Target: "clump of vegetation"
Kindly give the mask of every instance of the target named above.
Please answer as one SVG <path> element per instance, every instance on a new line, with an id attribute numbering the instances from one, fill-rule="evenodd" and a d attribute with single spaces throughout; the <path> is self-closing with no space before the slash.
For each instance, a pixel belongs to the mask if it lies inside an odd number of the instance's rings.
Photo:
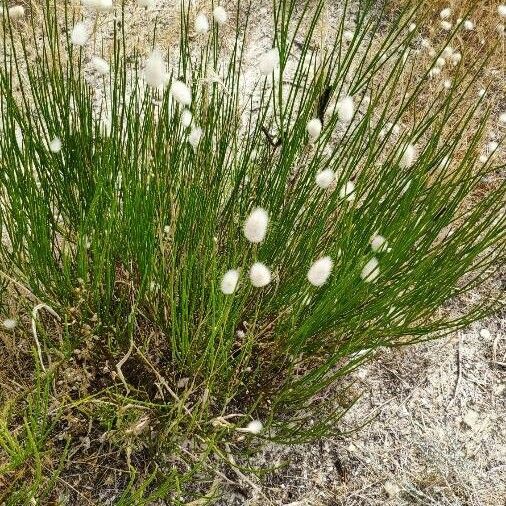
<path id="1" fill-rule="evenodd" d="M 504 180 L 483 191 L 483 181 L 501 168 L 494 156 L 500 143 L 485 140 L 483 127 L 469 130 L 469 124 L 483 125 L 490 113 L 480 96 L 463 112 L 454 113 L 468 96 L 486 58 L 461 66 L 463 54 L 443 44 L 421 78 L 411 73 L 419 44 L 411 10 L 402 11 L 399 22 L 384 34 L 381 15 L 365 0 L 349 22 L 346 9 L 335 17 L 335 26 L 322 28 L 325 1 L 275 0 L 272 47 L 258 56 L 254 69 L 247 67 L 245 53 L 251 5 L 238 5 L 234 13 L 214 4 L 212 17 L 183 5 L 178 49 L 159 47 L 156 23 L 146 55 L 130 48 L 125 27 L 128 3 L 87 0 L 87 19 L 66 3 L 45 0 L 41 6 L 3 8 L 0 80 L 0 213 L 4 327 L 0 349 L 6 363 L 0 422 L 0 497 L 6 504 L 49 503 L 59 497 L 100 502 L 113 480 L 116 505 L 149 504 L 160 498 L 173 505 L 213 497 L 231 469 L 242 477 L 235 455 L 248 455 L 264 440 L 291 444 L 339 432 L 339 419 L 356 397 L 345 377 L 382 347 L 400 346 L 441 336 L 492 312 L 500 303 L 491 295 L 457 316 L 443 311 L 444 304 L 491 278 L 504 256 Z M 452 75 L 423 102 L 429 81 L 433 85 L 442 58 L 452 62 Z M 233 25 L 236 36 L 232 46 L 225 45 L 221 33 L 225 24 Z M 112 12 L 110 38 L 99 36 L 101 21 Z"/>

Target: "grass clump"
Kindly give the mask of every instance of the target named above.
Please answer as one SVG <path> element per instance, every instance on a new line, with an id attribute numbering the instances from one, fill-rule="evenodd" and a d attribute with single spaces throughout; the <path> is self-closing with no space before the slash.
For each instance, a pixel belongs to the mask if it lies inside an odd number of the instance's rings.
<path id="1" fill-rule="evenodd" d="M 15 327 L 6 322 L 0 349 L 18 381 L 10 383 L 6 374 L 0 430 L 1 498 L 6 504 L 45 503 L 56 499 L 100 503 L 113 482 L 113 504 L 151 504 L 159 498 L 177 505 L 214 497 L 230 469 L 247 481 L 235 460 L 266 440 L 292 444 L 339 432 L 339 420 L 355 398 L 345 377 L 382 347 L 400 346 L 444 335 L 490 313 L 501 303 L 491 295 L 456 316 L 441 309 L 449 300 L 468 292 L 493 276 L 504 255 L 504 180 L 484 188 L 483 181 L 498 174 L 497 143 L 486 143 L 483 126 L 469 131 L 469 124 L 484 124 L 490 112 L 478 97 L 463 113 L 455 114 L 479 75 L 485 58 L 463 68 L 456 62 L 451 82 L 420 101 L 446 47 L 442 46 L 421 78 L 412 72 L 418 48 L 409 10 L 385 33 L 382 14 L 364 1 L 356 13 L 331 12 L 325 2 L 274 1 L 272 49 L 258 53 L 254 65 L 248 66 L 246 50 L 251 5 L 236 4 L 235 11 L 216 10 L 212 20 L 184 5 L 180 16 L 180 42 L 177 47 L 160 47 L 156 22 L 145 54 L 130 44 L 126 29 L 130 3 L 87 2 L 86 16 L 65 2 L 45 1 L 13 16 L 4 7 L 2 21 L 0 184 L 1 269 L 5 318 L 20 320 Z M 236 33 L 231 46 L 222 39 L 224 23 Z M 336 16 L 334 26 L 324 25 L 328 15 Z"/>

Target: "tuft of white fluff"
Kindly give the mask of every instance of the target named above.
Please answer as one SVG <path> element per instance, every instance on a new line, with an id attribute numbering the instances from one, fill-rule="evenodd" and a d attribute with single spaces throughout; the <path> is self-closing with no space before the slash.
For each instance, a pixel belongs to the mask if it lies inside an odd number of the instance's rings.
<path id="1" fill-rule="evenodd" d="M 222 293 L 226 295 L 230 295 L 234 293 L 236 289 L 239 278 L 239 270 L 228 270 L 224 275 L 221 281 L 221 285 L 220 286 Z"/>
<path id="2" fill-rule="evenodd" d="M 166 83 L 166 78 L 165 63 L 161 53 L 158 49 L 154 49 L 147 59 L 145 64 L 144 71 L 144 78 L 147 84 L 155 88 L 163 87 Z"/>
<path id="3" fill-rule="evenodd" d="M 354 36 L 354 32 L 350 30 L 347 30 L 343 32 L 343 37 L 346 42 L 350 42 L 353 40 Z"/>
<path id="4" fill-rule="evenodd" d="M 250 280 L 253 286 L 259 288 L 263 287 L 267 285 L 271 282 L 271 273 L 268 267 L 262 263 L 258 262 L 253 264 L 250 270 Z"/>
<path id="5" fill-rule="evenodd" d="M 105 75 L 109 74 L 110 70 L 110 66 L 108 62 L 102 58 L 97 56 L 93 56 L 90 63 L 93 68 L 97 73 L 101 75 Z"/>
<path id="6" fill-rule="evenodd" d="M 464 25 L 463 25 L 465 29 L 470 31 L 474 30 L 475 26 L 473 21 L 471 20 L 465 20 Z"/>
<path id="7" fill-rule="evenodd" d="M 453 26 L 451 22 L 444 20 L 440 23 L 441 28 L 446 31 L 450 31 L 451 30 Z"/>
<path id="8" fill-rule="evenodd" d="M 196 149 L 203 135 L 203 131 L 201 127 L 195 126 L 191 131 L 188 138 L 188 141 L 193 148 Z"/>
<path id="9" fill-rule="evenodd" d="M 71 34 L 71 42 L 76 45 L 80 46 L 84 46 L 87 42 L 90 36 L 88 26 L 83 22 L 78 22 L 73 28 Z"/>
<path id="10" fill-rule="evenodd" d="M 81 4 L 86 7 L 94 9 L 98 11 L 107 11 L 112 10 L 113 6 L 112 0 L 81 0 Z"/>
<path id="11" fill-rule="evenodd" d="M 450 46 L 446 46 L 443 51 L 442 54 L 445 58 L 450 58 L 452 55 L 454 51 L 452 47 Z"/>
<path id="12" fill-rule="evenodd" d="M 262 75 L 267 76 L 273 72 L 277 68 L 279 64 L 279 54 L 276 48 L 273 48 L 262 55 L 259 60 L 259 70 Z"/>
<path id="13" fill-rule="evenodd" d="M 252 420 L 243 430 L 243 432 L 247 432 L 256 435 L 260 433 L 263 429 L 263 425 L 261 421 L 259 420 Z"/>
<path id="14" fill-rule="evenodd" d="M 141 7 L 150 8 L 154 7 L 155 3 L 155 0 L 138 0 L 138 5 Z"/>
<path id="15" fill-rule="evenodd" d="M 247 240 L 253 243 L 258 243 L 262 242 L 265 238 L 267 230 L 269 219 L 268 214 L 265 209 L 261 208 L 255 208 L 250 214 L 246 220 L 244 226 L 243 231 L 245 236 Z"/>
<path id="16" fill-rule="evenodd" d="M 172 83 L 170 92 L 173 98 L 180 104 L 184 106 L 189 106 L 192 101 L 192 97 L 190 88 L 183 82 L 179 80 L 172 81 Z"/>
<path id="17" fill-rule="evenodd" d="M 416 28 L 417 27 L 416 23 L 411 23 L 408 28 L 409 33 L 410 32 L 413 32 Z"/>
<path id="18" fill-rule="evenodd" d="M 366 263 L 361 272 L 361 277 L 364 281 L 369 282 L 374 282 L 379 275 L 379 263 L 377 259 L 373 257 Z"/>
<path id="19" fill-rule="evenodd" d="M 447 19 L 451 16 L 452 12 L 451 8 L 448 7 L 440 11 L 440 18 L 443 19 Z"/>
<path id="20" fill-rule="evenodd" d="M 498 13 L 501 18 L 506 18 L 506 4 L 500 4 L 498 7 Z"/>
<path id="21" fill-rule="evenodd" d="M 8 10 L 8 14 L 9 18 L 13 20 L 22 18 L 25 14 L 25 10 L 23 6 L 21 5 L 15 5 L 17 6 L 10 7 Z"/>
<path id="22" fill-rule="evenodd" d="M 350 201 L 350 202 L 354 200 L 355 196 L 355 186 L 353 182 L 349 181 L 340 189 L 339 196 L 342 199 L 346 198 L 346 200 Z"/>
<path id="23" fill-rule="evenodd" d="M 498 148 L 499 147 L 499 143 L 495 141 L 490 141 L 487 146 L 487 151 L 491 154 L 495 152 Z"/>
<path id="24" fill-rule="evenodd" d="M 415 162 L 416 161 L 417 153 L 416 147 L 412 144 L 408 144 L 405 149 L 402 156 L 400 163 L 401 168 L 408 168 L 412 166 Z"/>
<path id="25" fill-rule="evenodd" d="M 181 118 L 181 123 L 184 128 L 186 128 L 190 126 L 192 122 L 193 118 L 191 111 L 189 109 L 185 109 L 182 111 Z"/>
<path id="26" fill-rule="evenodd" d="M 506 125 L 506 112 L 504 112 L 500 114 L 499 118 L 499 122 L 503 124 L 504 125 Z"/>
<path id="27" fill-rule="evenodd" d="M 353 98 L 350 96 L 348 96 L 343 99 L 337 103 L 337 107 L 339 120 L 344 121 L 342 122 L 348 123 L 352 121 L 354 114 L 355 109 L 354 104 Z"/>
<path id="28" fill-rule="evenodd" d="M 322 124 L 320 119 L 316 118 L 309 120 L 306 129 L 311 139 L 315 139 L 320 136 L 322 129 Z"/>
<path id="29" fill-rule="evenodd" d="M 196 16 L 194 24 L 195 30 L 197 34 L 204 34 L 208 32 L 209 30 L 209 22 L 207 17 L 204 13 L 200 13 Z"/>
<path id="30" fill-rule="evenodd" d="M 55 138 L 51 140 L 49 144 L 49 148 L 51 152 L 56 153 L 60 152 L 62 148 L 62 142 L 60 138 L 56 137 Z"/>
<path id="31" fill-rule="evenodd" d="M 458 65 L 460 62 L 462 58 L 462 54 L 459 52 L 454 52 L 451 56 L 452 64 L 453 62 L 454 66 Z"/>
<path id="32" fill-rule="evenodd" d="M 213 15 L 215 22 L 219 25 L 223 25 L 227 22 L 228 18 L 228 16 L 226 10 L 221 6 L 217 6 L 213 11 Z"/>
<path id="33" fill-rule="evenodd" d="M 315 179 L 317 186 L 323 189 L 326 189 L 330 187 L 334 181 L 335 180 L 335 176 L 334 172 L 330 169 L 324 169 L 317 174 Z"/>
<path id="34" fill-rule="evenodd" d="M 2 324 L 3 324 L 3 327 L 8 330 L 12 330 L 16 327 L 17 323 L 18 322 L 14 319 L 8 318 L 10 319 L 5 319 Z"/>
<path id="35" fill-rule="evenodd" d="M 374 252 L 383 252 L 387 250 L 388 248 L 388 243 L 384 236 L 378 234 L 374 234 L 371 238 L 370 245 L 371 243 L 371 247 Z"/>
<path id="36" fill-rule="evenodd" d="M 330 256 L 325 256 L 314 262 L 310 268 L 308 272 L 307 277 L 308 281 L 313 285 L 317 287 L 324 285 L 327 281 L 331 273 L 333 266 L 333 262 Z"/>

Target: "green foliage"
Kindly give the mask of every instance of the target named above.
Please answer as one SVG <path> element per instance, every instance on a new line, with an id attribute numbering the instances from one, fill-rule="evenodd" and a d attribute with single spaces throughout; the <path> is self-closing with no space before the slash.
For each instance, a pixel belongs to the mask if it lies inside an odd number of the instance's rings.
<path id="1" fill-rule="evenodd" d="M 496 309 L 498 301 L 481 299 L 459 316 L 439 310 L 449 301 L 477 287 L 493 274 L 504 257 L 504 180 L 474 199 L 484 179 L 498 170 L 493 157 L 477 162 L 484 143 L 484 122 L 490 113 L 480 99 L 460 113 L 484 61 L 455 69 L 451 89 L 428 89 L 429 70 L 421 77 L 412 72 L 417 37 L 407 29 L 413 15 L 407 10 L 386 34 L 382 15 L 365 3 L 354 16 L 355 32 L 347 43 L 343 15 L 321 44 L 319 29 L 325 2 L 274 1 L 274 46 L 279 50 L 280 70 L 265 78 L 256 74 L 251 89 L 244 90 L 245 46 L 250 11 L 239 7 L 233 16 L 237 36 L 231 48 L 222 43 L 221 28 L 213 22 L 209 35 L 192 36 L 193 12 L 182 11 L 180 53 L 164 52 L 171 64 L 171 80 L 179 78 L 191 87 L 193 119 L 204 131 L 196 150 L 187 142 L 190 130 L 181 125 L 181 108 L 168 93 L 143 84 L 145 54 L 128 51 L 124 6 L 116 9 L 122 20 L 114 24 L 111 46 L 90 41 L 82 50 L 62 34 L 78 19 L 66 2 L 61 12 L 52 0 L 45 0 L 40 19 L 32 8 L 23 27 L 3 16 L 3 63 L 0 69 L 0 214 L 2 271 L 59 314 L 62 337 L 43 338 L 44 355 L 63 364 L 75 350 L 85 347 L 96 370 L 119 363 L 115 381 L 90 385 L 89 394 L 107 403 L 97 407 L 86 397 L 79 408 L 100 427 L 116 432 L 115 445 L 120 447 L 136 418 L 120 424 L 120 411 L 132 403 L 146 411 L 158 437 L 146 443 L 152 456 L 179 455 L 182 441 L 197 441 L 199 469 L 208 470 L 207 459 L 228 460 L 225 445 L 242 445 L 235 429 L 254 417 L 266 422 L 263 437 L 282 442 L 304 441 L 340 430 L 336 422 L 354 400 L 342 382 L 340 409 L 324 394 L 382 346 L 398 346 L 432 338 L 464 326 Z M 133 480 L 118 504 L 146 504 L 175 490 L 183 492 L 196 471 L 165 473 L 156 463 L 137 483 L 134 463 L 129 465 Z M 253 207 L 265 207 L 270 219 L 266 241 L 253 245 L 243 236 L 243 224 Z M 332 274 L 322 287 L 311 286 L 306 276 L 313 262 L 326 254 L 333 259 Z M 257 260 L 272 268 L 273 281 L 265 288 L 253 288 L 246 273 Z M 89 57 L 97 51 L 112 65 L 110 75 L 99 78 L 89 70 Z M 240 282 L 233 296 L 220 292 L 221 277 L 229 269 L 240 269 Z M 321 189 L 314 183 L 317 172 L 328 167 L 335 172 L 335 188 Z M 307 122 L 322 113 L 324 131 L 313 143 L 308 139 Z M 342 122 L 339 101 L 352 95 L 356 111 L 352 122 Z M 373 283 L 362 280 L 361 271 L 374 256 L 379 261 L 379 275 Z M 389 243 L 379 252 L 371 251 L 371 237 L 380 233 Z M 22 444 L 6 430 L 2 437 L 3 450 Z M 405 151 L 416 144 L 418 154 L 413 164 L 405 163 Z M 343 198 L 340 189 L 353 180 L 354 199 Z M 63 148 L 54 154 L 47 146 L 57 136 Z M 27 451 L 13 450 L 11 466 Z M 63 405 L 75 410 L 78 403 L 67 399 Z M 97 100 L 93 87 L 101 89 L 103 100 Z M 398 134 L 393 125 L 405 124 Z"/>

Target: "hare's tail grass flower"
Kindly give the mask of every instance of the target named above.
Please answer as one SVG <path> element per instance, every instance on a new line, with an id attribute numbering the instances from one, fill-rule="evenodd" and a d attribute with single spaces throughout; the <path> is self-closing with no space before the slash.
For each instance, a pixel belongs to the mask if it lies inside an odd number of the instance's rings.
<path id="1" fill-rule="evenodd" d="M 243 230 L 246 239 L 252 243 L 258 243 L 262 242 L 265 238 L 269 221 L 268 212 L 264 209 L 259 207 L 253 210 L 248 217 L 245 222 Z"/>
<path id="2" fill-rule="evenodd" d="M 110 66 L 108 62 L 102 58 L 98 56 L 93 56 L 90 61 L 91 66 L 97 73 L 101 75 L 105 75 L 109 74 L 110 70 Z"/>
<path id="3" fill-rule="evenodd" d="M 172 82 L 170 91 L 172 96 L 176 102 L 184 106 L 190 106 L 192 101 L 192 96 L 190 88 L 183 82 L 179 80 L 176 80 Z"/>
<path id="4" fill-rule="evenodd" d="M 195 27 L 195 32 L 198 34 L 204 34 L 208 32 L 209 30 L 209 22 L 207 17 L 204 13 L 200 13 L 196 16 L 194 25 Z"/>
<path id="5" fill-rule="evenodd" d="M 249 422 L 247 426 L 243 428 L 238 428 L 237 430 L 238 432 L 249 433 L 255 435 L 256 435 L 260 434 L 263 430 L 263 423 L 259 420 L 254 420 L 250 422 Z"/>
<path id="6" fill-rule="evenodd" d="M 271 74 L 279 65 L 279 54 L 277 49 L 273 48 L 262 55 L 259 60 L 259 68 L 261 75 L 267 76 Z"/>
<path id="7" fill-rule="evenodd" d="M 349 123 L 352 121 L 355 111 L 354 99 L 350 96 L 346 96 L 341 100 L 337 104 L 337 108 L 339 120 L 345 123 Z"/>
<path id="8" fill-rule="evenodd" d="M 223 294 L 230 295 L 234 293 L 236 289 L 239 278 L 239 271 L 233 269 L 226 272 L 222 278 L 220 287 Z"/>
<path id="9" fill-rule="evenodd" d="M 374 234 L 371 238 L 370 242 L 372 250 L 375 252 L 383 252 L 387 250 L 388 248 L 388 243 L 384 236 L 378 234 Z"/>
<path id="10" fill-rule="evenodd" d="M 194 127 L 193 127 L 188 137 L 188 141 L 193 148 L 195 150 L 196 150 L 200 142 L 203 135 L 203 131 L 201 127 L 196 126 Z"/>
<path id="11" fill-rule="evenodd" d="M 325 256 L 314 262 L 310 268 L 308 272 L 307 277 L 308 281 L 314 286 L 319 287 L 326 283 L 331 273 L 333 265 L 333 262 L 330 256 Z"/>
<path id="12" fill-rule="evenodd" d="M 364 281 L 368 282 L 372 282 L 376 280 L 380 272 L 379 267 L 379 263 L 376 257 L 373 257 L 366 263 L 361 272 L 361 277 Z"/>
<path id="13" fill-rule="evenodd" d="M 184 109 L 181 114 L 181 123 L 183 127 L 183 128 L 187 128 L 191 125 L 193 120 L 193 116 L 190 110 L 188 109 Z"/>
<path id="14" fill-rule="evenodd" d="M 80 46 L 84 46 L 87 42 L 89 40 L 90 34 L 89 28 L 85 22 L 79 22 L 74 25 L 71 34 L 71 42 L 75 45 Z"/>
<path id="15" fill-rule="evenodd" d="M 144 71 L 144 78 L 147 84 L 155 88 L 159 88 L 164 86 L 167 82 L 167 76 L 165 63 L 162 54 L 159 49 L 154 49 L 148 57 L 145 64 Z"/>
<path id="16" fill-rule="evenodd" d="M 10 318 L 3 320 L 2 324 L 5 329 L 8 330 L 12 330 L 16 327 L 17 323 L 17 320 Z"/>
<path id="17" fill-rule="evenodd" d="M 15 20 L 17 20 L 23 18 L 25 14 L 25 8 L 21 5 L 17 5 L 10 7 L 7 12 L 10 19 Z M 0 6 L 0 16 L 2 13 L 1 7 Z"/>
<path id="18" fill-rule="evenodd" d="M 311 139 L 314 140 L 320 136 L 322 129 L 322 124 L 320 119 L 316 118 L 309 120 L 306 129 Z"/>
<path id="19" fill-rule="evenodd" d="M 219 25 L 223 25 L 227 22 L 228 18 L 228 16 L 226 10 L 221 6 L 216 6 L 213 11 L 213 15 L 215 22 Z"/>
<path id="20" fill-rule="evenodd" d="M 499 16 L 504 19 L 506 19 L 506 4 L 500 4 L 497 9 L 498 11 Z"/>
<path id="21" fill-rule="evenodd" d="M 335 179 L 335 174 L 332 169 L 325 169 L 316 174 L 315 178 L 316 184 L 319 187 L 323 189 L 327 189 L 334 183 Z"/>
<path id="22" fill-rule="evenodd" d="M 62 142 L 60 138 L 58 137 L 56 137 L 52 139 L 49 144 L 49 148 L 52 153 L 57 153 L 61 151 L 62 147 Z"/>
<path id="23" fill-rule="evenodd" d="M 257 288 L 265 287 L 267 285 L 271 282 L 271 274 L 270 270 L 267 266 L 260 262 L 255 262 L 252 266 L 250 270 L 250 280 L 253 286 Z"/>

